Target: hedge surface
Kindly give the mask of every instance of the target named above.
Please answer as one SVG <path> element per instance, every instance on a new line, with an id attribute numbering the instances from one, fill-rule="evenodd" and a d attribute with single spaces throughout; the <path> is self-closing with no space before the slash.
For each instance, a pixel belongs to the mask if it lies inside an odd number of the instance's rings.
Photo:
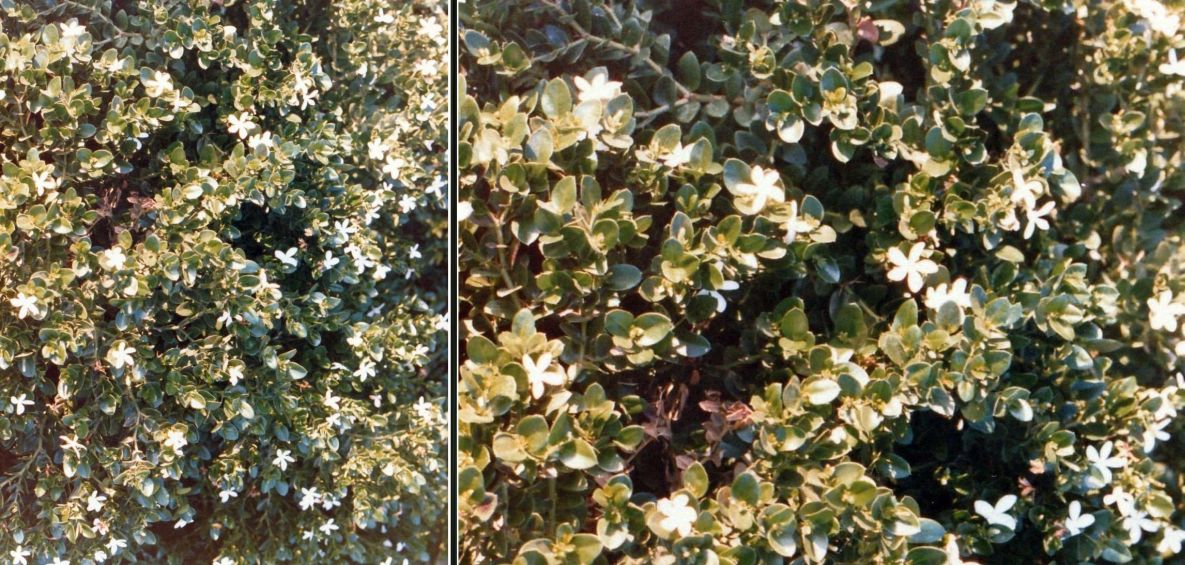
<path id="1" fill-rule="evenodd" d="M 1185 250 L 1181 208 L 1185 122 L 1185 5 L 1153 0 L 997 1 L 477 0 L 463 3 L 459 122 L 462 364 L 459 389 L 462 554 L 471 562 L 560 563 L 883 563 L 1161 562 L 1177 554 L 1185 540 L 1181 429 Z"/>
<path id="2" fill-rule="evenodd" d="M 440 550 L 445 532 L 444 397 L 445 304 L 446 22 L 443 3 L 423 0 L 396 5 L 370 0 L 295 3 L 274 0 L 66 1 L 0 1 L 0 406 L 0 558 L 7 563 L 230 563 L 427 561 Z"/>

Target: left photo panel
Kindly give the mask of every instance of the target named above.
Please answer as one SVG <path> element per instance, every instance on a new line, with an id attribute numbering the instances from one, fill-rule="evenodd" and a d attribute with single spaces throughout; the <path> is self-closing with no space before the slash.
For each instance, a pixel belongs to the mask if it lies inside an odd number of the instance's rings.
<path id="1" fill-rule="evenodd" d="M 17 565 L 117 563 L 421 563 L 443 561 L 447 535 L 448 3 L 430 1 L 18 0 L 0 3 L 0 560 Z"/>

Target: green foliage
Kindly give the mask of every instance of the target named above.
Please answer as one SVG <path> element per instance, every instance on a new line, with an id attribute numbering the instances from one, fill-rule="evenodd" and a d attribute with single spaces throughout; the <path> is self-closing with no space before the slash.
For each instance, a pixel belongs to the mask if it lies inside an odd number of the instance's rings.
<path id="1" fill-rule="evenodd" d="M 1185 97 L 1181 6 L 1152 0 L 972 2 L 489 0 L 463 3 L 459 135 L 463 353 L 459 389 L 461 550 L 472 562 L 578 563 L 959 562 L 1156 562 L 1179 552 L 1183 540 L 1181 408 L 1185 269 L 1181 207 Z"/>
<path id="2" fill-rule="evenodd" d="M 8 563 L 145 561 L 163 563 L 381 562 L 384 558 L 427 560 L 441 549 L 444 527 L 443 381 L 444 309 L 445 40 L 443 4 L 426 1 L 395 6 L 366 0 L 301 4 L 273 1 L 106 2 L 103 0 L 0 2 L 0 161 L 0 407 L 0 553 Z"/>

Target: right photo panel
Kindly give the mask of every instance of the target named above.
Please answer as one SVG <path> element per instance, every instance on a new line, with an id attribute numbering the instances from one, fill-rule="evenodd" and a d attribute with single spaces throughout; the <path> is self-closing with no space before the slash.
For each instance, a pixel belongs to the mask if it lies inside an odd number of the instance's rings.
<path id="1" fill-rule="evenodd" d="M 1185 404 L 1185 212 L 1185 35 L 1180 1 L 622 0 L 468 0 L 461 5 L 457 117 L 460 369 L 457 383 L 459 544 L 462 563 L 536 563 L 1176 563 L 1185 538 L 1185 450 L 1178 413 Z"/>

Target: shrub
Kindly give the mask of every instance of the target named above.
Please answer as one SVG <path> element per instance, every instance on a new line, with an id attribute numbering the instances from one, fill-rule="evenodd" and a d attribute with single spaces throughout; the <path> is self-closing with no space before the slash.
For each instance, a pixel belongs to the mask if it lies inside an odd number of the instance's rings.
<path id="1" fill-rule="evenodd" d="M 1185 251 L 1181 216 L 1185 56 L 1181 5 L 1142 0 L 1087 2 L 945 2 L 488 0 L 464 4 L 460 129 L 463 358 L 459 389 L 462 550 L 471 561 L 672 563 L 841 562 L 1155 562 L 1179 552 L 1182 542 L 1182 377 Z"/>
<path id="2" fill-rule="evenodd" d="M 445 48 L 443 5 L 427 0 L 397 7 L 369 0 L 301 4 L 271 1 L 107 2 L 105 0 L 2 2 L 0 105 L 0 257 L 0 393 L 1 553 L 7 563 L 150 561 L 164 563 L 378 562 L 401 557 L 427 561 L 443 542 L 443 347 Z"/>

